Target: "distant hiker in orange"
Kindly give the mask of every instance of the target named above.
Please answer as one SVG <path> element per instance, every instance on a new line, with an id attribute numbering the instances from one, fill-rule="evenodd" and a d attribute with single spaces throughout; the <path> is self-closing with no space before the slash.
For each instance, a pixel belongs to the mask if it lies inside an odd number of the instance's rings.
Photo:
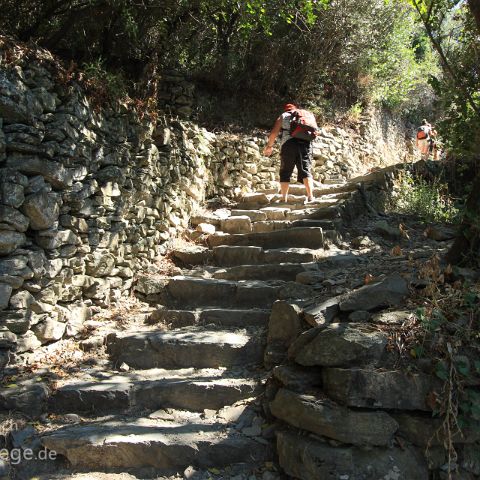
<path id="1" fill-rule="evenodd" d="M 280 133 L 281 148 L 280 155 L 281 160 L 280 171 L 280 191 L 284 202 L 287 202 L 290 180 L 295 166 L 297 170 L 297 179 L 305 185 L 307 196 L 305 203 L 313 201 L 313 185 L 312 168 L 313 150 L 311 142 L 317 134 L 318 128 L 314 115 L 306 110 L 299 109 L 297 105 L 293 103 L 288 103 L 284 105 L 284 111 L 276 120 L 269 136 L 267 144 L 262 153 L 266 156 L 271 156 L 274 143 Z"/>
<path id="2" fill-rule="evenodd" d="M 428 123 L 426 119 L 422 119 L 422 125 L 417 129 L 416 140 L 416 145 L 420 152 L 422 160 L 428 160 L 430 152 L 430 136 L 432 128 L 429 122 Z"/>

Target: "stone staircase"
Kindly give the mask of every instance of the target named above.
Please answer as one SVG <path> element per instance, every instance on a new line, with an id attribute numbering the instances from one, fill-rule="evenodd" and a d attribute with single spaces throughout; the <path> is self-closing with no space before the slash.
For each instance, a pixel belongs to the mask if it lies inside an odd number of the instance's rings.
<path id="1" fill-rule="evenodd" d="M 273 303 L 280 299 L 306 301 L 316 294 L 311 278 L 322 275 L 322 266 L 340 265 L 346 253 L 340 249 L 342 216 L 348 203 L 355 203 L 356 183 L 315 188 L 316 201 L 304 205 L 303 187 L 293 186 L 288 203 L 281 203 L 279 195 L 272 191 L 246 194 L 233 210 L 220 209 L 215 212 L 192 218 L 192 225 L 209 224 L 217 229 L 215 233 L 201 236 L 204 244 L 175 249 L 171 254 L 182 267 L 182 275 L 171 276 L 143 275 L 135 287 L 138 297 L 153 306 L 146 321 L 132 329 L 114 332 L 107 336 L 106 342 L 110 365 L 90 371 L 62 383 L 49 398 L 49 412 L 61 416 L 67 414 L 79 414 L 83 421 L 72 425 L 53 426 L 41 436 L 41 445 L 67 459 L 64 469 L 82 472 L 128 472 L 140 478 L 151 478 L 183 472 L 190 465 L 196 469 L 221 468 L 236 464 L 244 464 L 243 471 L 252 474 L 260 467 L 274 459 L 273 435 L 265 426 L 262 398 L 268 373 L 264 366 L 268 321 Z"/>

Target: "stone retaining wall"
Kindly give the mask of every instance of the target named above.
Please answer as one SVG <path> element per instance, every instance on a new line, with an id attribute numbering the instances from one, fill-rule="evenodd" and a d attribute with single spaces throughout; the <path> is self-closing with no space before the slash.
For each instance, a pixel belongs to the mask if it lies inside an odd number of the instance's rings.
<path id="1" fill-rule="evenodd" d="M 166 250 L 167 242 L 185 228 L 192 213 L 200 209 L 206 197 L 223 196 L 231 199 L 243 191 L 276 187 L 278 157 L 268 158 L 259 155 L 266 139 L 212 133 L 190 122 L 161 117 L 154 122 L 147 118 L 142 119 L 122 103 L 112 108 L 97 109 L 77 84 L 60 85 L 47 63 L 24 58 L 0 69 L 0 358 L 0 365 L 5 365 L 10 351 L 24 352 L 66 336 L 76 336 L 93 308 L 107 307 L 129 292 L 137 271 L 147 268 Z M 339 128 L 324 129 L 315 146 L 316 180 L 341 179 L 361 173 L 374 164 L 385 163 L 376 153 L 386 151 L 368 144 L 375 126 L 365 120 L 365 135 L 351 135 Z M 377 137 L 379 142 L 403 153 L 403 130 L 394 130 L 397 134 Z M 400 160 L 391 155 L 388 162 Z"/>

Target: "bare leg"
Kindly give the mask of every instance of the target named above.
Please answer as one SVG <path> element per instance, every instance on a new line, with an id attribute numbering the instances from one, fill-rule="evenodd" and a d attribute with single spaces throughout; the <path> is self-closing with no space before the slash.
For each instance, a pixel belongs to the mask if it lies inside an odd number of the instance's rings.
<path id="1" fill-rule="evenodd" d="M 303 179 L 303 183 L 306 189 L 307 196 L 307 200 L 309 201 L 313 200 L 313 179 L 312 177 L 308 177 Z"/>
<path id="2" fill-rule="evenodd" d="M 289 182 L 280 182 L 280 189 L 283 201 L 286 202 L 287 202 L 288 198 L 289 184 Z"/>

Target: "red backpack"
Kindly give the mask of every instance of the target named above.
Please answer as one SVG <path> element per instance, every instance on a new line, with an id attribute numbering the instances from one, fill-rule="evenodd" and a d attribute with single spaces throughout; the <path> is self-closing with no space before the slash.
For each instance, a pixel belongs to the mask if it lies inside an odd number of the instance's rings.
<path id="1" fill-rule="evenodd" d="M 291 111 L 290 132 L 290 136 L 294 138 L 302 140 L 311 141 L 315 139 L 318 126 L 316 122 L 315 117 L 312 112 L 305 110 L 300 109 Z"/>

